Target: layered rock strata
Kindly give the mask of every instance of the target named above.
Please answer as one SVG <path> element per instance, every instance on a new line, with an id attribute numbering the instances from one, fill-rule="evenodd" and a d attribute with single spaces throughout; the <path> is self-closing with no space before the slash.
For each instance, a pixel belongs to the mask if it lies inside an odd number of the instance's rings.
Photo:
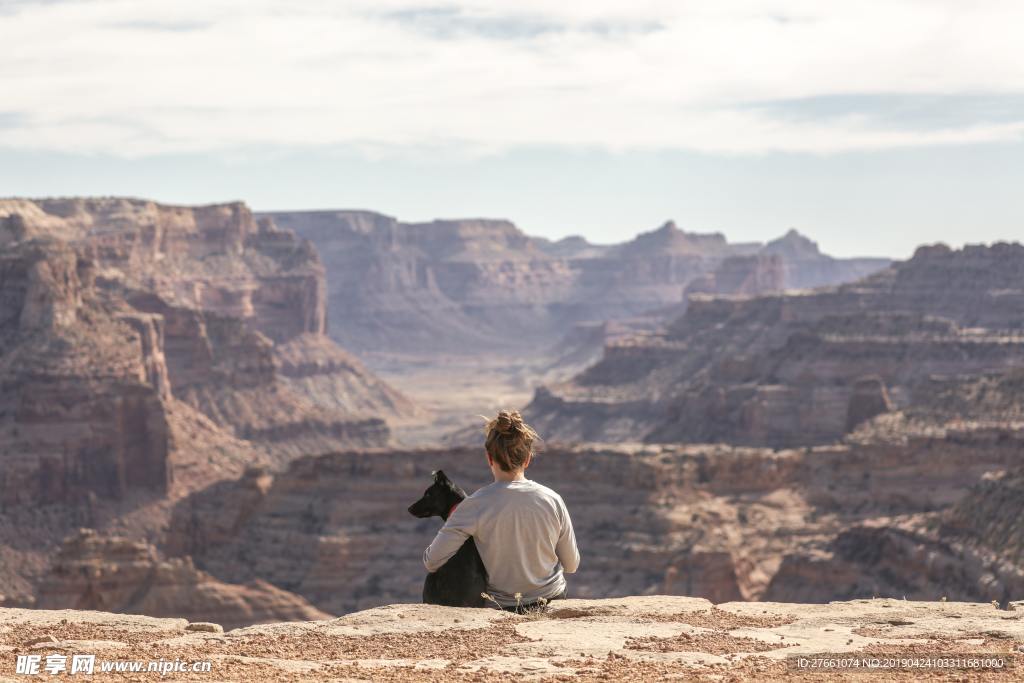
<path id="1" fill-rule="evenodd" d="M 360 351 L 413 353 L 505 351 L 529 350 L 533 353 L 559 341 L 576 323 L 619 320 L 664 307 L 682 307 L 686 287 L 732 257 L 759 254 L 775 265 L 775 275 L 733 284 L 727 271 L 720 274 L 721 286 L 759 292 L 798 286 L 843 282 L 884 267 L 888 261 L 877 259 L 836 260 L 819 253 L 815 244 L 794 233 L 767 245 L 728 243 L 723 235 L 684 232 L 671 222 L 619 245 L 594 245 L 579 237 L 554 242 L 526 235 L 508 221 L 475 219 L 404 223 L 384 215 L 362 211 L 317 211 L 262 214 L 315 243 L 327 267 L 331 334 L 345 346 Z M 750 267 L 741 259 L 726 267 L 734 280 Z"/>
<path id="2" fill-rule="evenodd" d="M 772 446 L 822 444 L 839 440 L 875 416 L 892 411 L 909 411 L 925 422 L 936 383 L 945 383 L 947 392 L 972 392 L 979 381 L 1012 373 L 1024 365 L 1024 292 L 1020 278 L 1024 268 L 1024 246 L 1000 244 L 955 251 L 943 246 L 920 248 L 912 259 L 856 283 L 816 291 L 765 296 L 692 296 L 686 313 L 663 330 L 616 341 L 606 346 L 603 359 L 571 380 L 539 388 L 528 413 L 549 439 L 717 442 Z M 948 411 L 939 411 L 930 421 L 939 425 L 948 418 Z"/>
<path id="3" fill-rule="evenodd" d="M 324 271 L 312 246 L 266 221 L 256 221 L 243 204 L 188 208 L 127 199 L 0 200 L 0 593 L 18 604 L 32 600 L 31 587 L 43 571 L 54 544 L 76 525 L 124 527 L 135 537 L 157 537 L 171 500 L 222 479 L 238 477 L 249 465 L 279 465 L 294 455 L 382 445 L 391 438 L 386 418 L 410 414 L 413 405 L 325 336 Z"/>
<path id="4" fill-rule="evenodd" d="M 93 288 L 93 264 L 62 242 L 33 241 L 6 246 L 0 257 L 0 387 L 0 505 L 80 500 L 90 491 L 117 498 L 134 486 L 165 493 L 171 483 L 168 404 L 170 388 L 162 345 L 162 321 L 104 298 Z"/>
<path id="5" fill-rule="evenodd" d="M 0 339 L 0 379 L 5 389 L 0 400 L 0 503 L 64 501 L 91 493 L 117 498 L 137 485 L 163 493 L 170 486 L 175 449 L 184 447 L 170 423 L 185 421 L 181 429 L 194 435 L 208 429 L 195 424 L 200 415 L 231 438 L 249 442 L 278 460 L 297 454 L 386 443 L 390 432 L 384 418 L 409 414 L 413 408 L 409 400 L 374 376 L 326 337 L 324 271 L 312 246 L 265 220 L 257 221 L 242 203 L 201 207 L 173 207 L 139 200 L 101 199 L 0 200 Z"/>
<path id="6" fill-rule="evenodd" d="M 1019 463 L 1008 471 L 996 470 L 987 475 L 953 506 L 938 512 L 875 519 L 843 529 L 829 544 L 813 553 L 788 553 L 764 595 L 766 599 L 819 601 L 856 595 L 937 595 L 950 600 L 978 599 L 992 601 L 1005 607 L 1024 592 L 1024 472 Z"/>
<path id="7" fill-rule="evenodd" d="M 91 530 L 83 529 L 65 541 L 38 587 L 36 609 L 98 610 L 161 617 L 180 617 L 193 621 L 218 623 L 227 628 L 274 621 L 304 621 L 330 618 L 299 597 L 258 580 L 240 586 L 224 583 L 195 568 L 190 559 L 163 559 L 151 545 L 117 536 L 102 536 Z"/>
<path id="8" fill-rule="evenodd" d="M 758 254 L 747 256 L 735 256 L 727 258 L 711 272 L 695 280 L 688 285 L 685 291 L 686 298 L 696 294 L 727 294 L 750 295 L 783 291 L 786 287 L 786 273 L 785 264 L 780 254 Z"/>

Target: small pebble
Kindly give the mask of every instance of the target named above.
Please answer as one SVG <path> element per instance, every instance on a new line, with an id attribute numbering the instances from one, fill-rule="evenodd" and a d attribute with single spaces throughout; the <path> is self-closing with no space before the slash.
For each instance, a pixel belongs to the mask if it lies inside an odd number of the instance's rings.
<path id="1" fill-rule="evenodd" d="M 51 634 L 47 634 L 47 635 L 29 640 L 29 641 L 24 644 L 28 646 L 43 644 L 49 644 L 58 643 L 59 641 L 56 637 Z"/>
<path id="2" fill-rule="evenodd" d="M 194 632 L 224 633 L 224 629 L 221 625 L 210 622 L 195 622 L 194 623 L 190 623 L 185 627 L 185 631 Z"/>

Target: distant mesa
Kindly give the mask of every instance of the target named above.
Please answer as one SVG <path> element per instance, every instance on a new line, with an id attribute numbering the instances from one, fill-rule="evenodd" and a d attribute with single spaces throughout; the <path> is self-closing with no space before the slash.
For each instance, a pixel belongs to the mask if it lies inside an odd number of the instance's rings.
<path id="1" fill-rule="evenodd" d="M 328 319 L 346 324 L 330 324 L 328 333 L 345 347 L 359 352 L 420 354 L 441 353 L 531 352 L 557 344 L 576 324 L 623 320 L 660 311 L 685 309 L 687 288 L 733 257 L 780 251 L 781 282 L 770 280 L 762 290 L 759 277 L 752 277 L 741 290 L 753 291 L 811 287 L 850 281 L 887 266 L 885 259 L 834 259 L 820 254 L 816 258 L 781 247 L 796 238 L 785 237 L 773 248 L 755 243 L 729 244 L 721 233 L 687 233 L 671 221 L 621 244 L 596 245 L 577 235 L 556 241 L 526 235 L 508 221 L 476 219 L 405 223 L 391 217 L 364 211 L 311 211 L 260 214 L 312 241 L 320 252 L 327 272 Z"/>
<path id="2" fill-rule="evenodd" d="M 763 250 L 768 253 L 779 254 L 791 258 L 815 258 L 820 256 L 821 252 L 817 243 L 800 233 L 795 229 L 791 228 L 781 237 L 767 243 Z"/>
<path id="3" fill-rule="evenodd" d="M 658 229 L 648 232 L 641 233 L 633 240 L 616 247 L 624 254 L 637 254 L 646 253 L 651 255 L 668 253 L 714 255 L 722 251 L 749 250 L 750 245 L 737 245 L 730 247 L 722 233 L 697 234 L 684 232 L 672 221 L 667 221 Z"/>
<path id="4" fill-rule="evenodd" d="M 539 248 L 547 254 L 557 258 L 590 258 L 595 257 L 607 251 L 610 247 L 590 243 L 586 238 L 578 235 L 573 235 L 554 241 L 541 237 L 533 238 Z"/>

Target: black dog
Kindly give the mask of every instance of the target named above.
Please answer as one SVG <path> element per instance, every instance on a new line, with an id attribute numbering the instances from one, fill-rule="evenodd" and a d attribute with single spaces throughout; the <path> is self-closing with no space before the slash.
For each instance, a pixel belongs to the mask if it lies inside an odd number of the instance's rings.
<path id="1" fill-rule="evenodd" d="M 453 556 L 435 572 L 428 574 L 424 583 L 423 603 L 462 607 L 486 607 L 486 599 L 480 595 L 486 591 L 487 572 L 471 536 Z M 439 516 L 446 521 L 457 505 L 466 498 L 466 493 L 439 470 L 434 473 L 434 482 L 425 492 L 422 498 L 408 508 L 409 513 L 419 518 Z"/>

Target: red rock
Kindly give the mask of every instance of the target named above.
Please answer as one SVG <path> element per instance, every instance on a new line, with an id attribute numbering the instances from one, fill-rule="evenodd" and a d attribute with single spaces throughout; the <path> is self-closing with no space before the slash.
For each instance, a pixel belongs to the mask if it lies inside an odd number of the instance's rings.
<path id="1" fill-rule="evenodd" d="M 181 617 L 197 622 L 213 622 L 229 628 L 256 623 L 327 619 L 331 616 L 314 608 L 301 598 L 261 581 L 254 581 L 244 585 L 233 585 L 222 582 L 195 568 L 189 558 L 163 559 L 151 545 L 118 537 L 102 536 L 91 530 L 83 529 L 65 541 L 49 572 L 42 580 L 37 591 L 39 598 L 35 606 L 39 609 L 74 609 L 143 614 L 154 617 Z"/>
<path id="2" fill-rule="evenodd" d="M 0 257 L 0 281 L 5 295 L 0 316 L 4 352 L 0 362 L 0 457 L 5 463 L 0 475 L 0 503 L 41 503 L 81 499 L 90 491 L 120 498 L 132 486 L 166 492 L 172 476 L 169 460 L 166 369 L 159 351 L 159 331 L 152 320 L 118 308 L 92 289 L 90 279 L 91 265 L 61 242 L 31 242 L 7 247 Z"/>
<path id="3" fill-rule="evenodd" d="M 0 504 L 78 500 L 90 493 L 118 499 L 135 487 L 164 493 L 173 485 L 175 462 L 196 464 L 179 433 L 209 432 L 182 403 L 208 417 L 225 435 L 207 437 L 217 442 L 244 439 L 279 460 L 304 452 L 386 444 L 390 433 L 384 418 L 409 414 L 413 405 L 326 338 L 323 267 L 311 245 L 265 220 L 258 223 L 243 204 L 177 208 L 139 200 L 101 199 L 0 200 L 0 293 L 0 380 L 5 388 L 0 401 Z M 239 473 L 237 454 L 220 452 L 221 461 L 207 464 L 210 474 Z M 283 375 L 301 356 L 302 378 Z M 210 478 L 190 470 L 185 482 Z M 345 400 L 323 400 L 334 392 L 343 392 Z"/>
<path id="4" fill-rule="evenodd" d="M 1005 374 L 1024 364 L 1024 291 L 1019 284 L 1024 268 L 1024 246 L 999 244 L 990 247 L 920 250 L 914 259 L 852 284 L 808 292 L 755 296 L 691 296 L 687 311 L 664 330 L 608 343 L 602 360 L 570 380 L 538 389 L 527 416 L 549 439 L 672 442 L 721 442 L 777 447 L 833 443 L 857 429 L 873 429 L 870 419 L 894 411 L 912 411 L 914 419 L 943 424 L 950 411 L 937 411 L 928 388 L 936 377 L 955 378 L 963 387 L 983 376 Z"/>

